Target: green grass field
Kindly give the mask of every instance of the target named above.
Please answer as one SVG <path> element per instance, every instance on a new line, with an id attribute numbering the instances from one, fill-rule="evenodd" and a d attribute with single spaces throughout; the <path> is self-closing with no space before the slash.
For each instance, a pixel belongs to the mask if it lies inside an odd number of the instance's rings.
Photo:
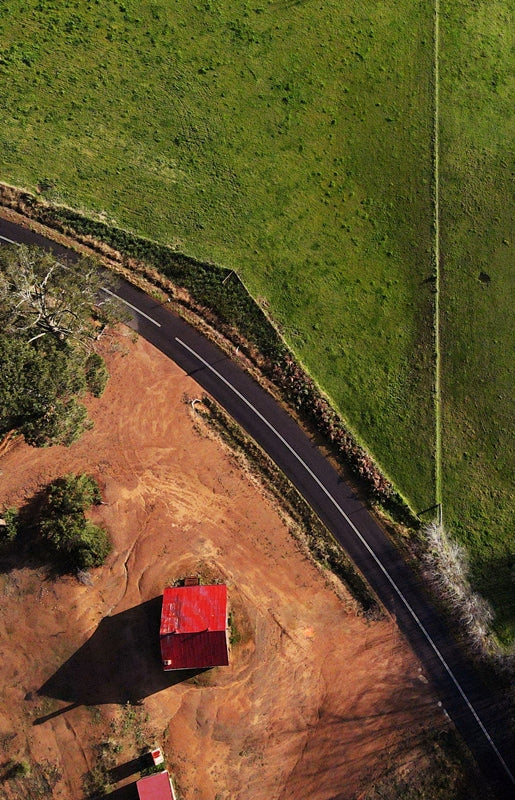
<path id="1" fill-rule="evenodd" d="M 364 10 L 361 2 L 292 3 L 128 2 L 119 5 L 21 0 L 11 3 L 2 18 L 0 173 L 5 180 L 40 190 L 50 198 L 106 215 L 121 225 L 174 245 L 189 253 L 237 269 L 253 293 L 265 301 L 292 346 L 381 464 L 417 508 L 430 505 L 433 497 L 432 357 L 430 332 L 431 286 L 423 282 L 430 276 L 430 75 L 431 53 L 430 16 L 423 4 L 405 0 L 392 9 L 382 4 Z"/>
<path id="2" fill-rule="evenodd" d="M 513 253 L 510 240 L 513 236 L 510 152 L 514 133 L 512 109 L 513 83 L 510 79 L 510 17 L 506 1 L 494 0 L 477 4 L 444 0 L 441 7 L 441 125 L 442 129 L 441 186 L 443 273 L 442 277 L 443 401 L 444 506 L 447 525 L 468 548 L 475 585 L 493 602 L 497 614 L 494 628 L 503 642 L 513 641 L 515 630 L 515 558 L 513 502 L 514 454 L 512 433 L 515 408 L 513 402 Z"/>
<path id="3" fill-rule="evenodd" d="M 0 18 L 0 178 L 170 244 L 185 252 L 235 269 L 278 322 L 285 338 L 358 435 L 414 507 L 419 510 L 434 503 L 434 473 L 432 217 L 432 6 L 419 0 L 364 4 L 358 0 L 229 2 L 130 1 L 117 4 L 55 0 L 12 0 Z M 463 489 L 453 465 L 461 448 L 450 443 L 458 433 L 463 382 L 447 378 L 466 334 L 452 311 L 452 296 L 475 309 L 476 297 L 497 296 L 497 278 L 486 287 L 476 280 L 472 285 L 452 285 L 446 269 L 444 348 L 453 336 L 458 338 L 445 363 L 445 499 L 450 521 L 468 531 L 474 496 L 470 483 Z M 466 173 L 457 127 L 449 126 L 443 143 L 458 165 Z M 444 238 L 445 258 L 461 259 L 461 233 L 453 227 L 453 243 Z M 443 187 L 450 199 L 462 174 L 449 162 Z M 481 332 L 477 326 L 472 338 L 483 355 Z M 487 491 L 498 491 L 494 473 L 489 472 Z M 491 511 L 487 510 L 481 536 L 487 539 Z M 484 553 L 478 543 L 474 558 L 481 565 Z M 485 234 L 480 243 L 486 255 L 490 246 Z M 485 470 L 493 468 L 488 453 L 484 454 Z M 442 225 L 455 224 L 444 211 Z M 442 120 L 453 113 L 451 100 Z M 458 79 L 449 72 L 447 84 Z"/>

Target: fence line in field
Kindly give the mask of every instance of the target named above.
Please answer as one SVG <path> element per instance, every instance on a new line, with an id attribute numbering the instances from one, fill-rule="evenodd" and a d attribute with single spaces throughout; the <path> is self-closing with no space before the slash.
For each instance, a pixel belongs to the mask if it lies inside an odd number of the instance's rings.
<path id="1" fill-rule="evenodd" d="M 440 523 L 442 518 L 442 419 L 441 396 L 441 353 L 440 330 L 440 286 L 441 282 L 440 265 L 440 222 L 439 191 L 439 44 L 439 23 L 440 5 L 439 0 L 435 0 L 434 7 L 433 52 L 433 78 L 434 86 L 433 109 L 433 223 L 434 233 L 433 252 L 435 283 L 434 322 L 435 369 L 434 392 L 435 424 L 435 502 L 440 505 Z"/>

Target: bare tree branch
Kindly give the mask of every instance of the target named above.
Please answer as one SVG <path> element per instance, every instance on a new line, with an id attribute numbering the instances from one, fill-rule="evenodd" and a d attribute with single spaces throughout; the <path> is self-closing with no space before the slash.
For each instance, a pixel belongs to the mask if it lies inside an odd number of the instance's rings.
<path id="1" fill-rule="evenodd" d="M 62 340 L 69 338 L 85 341 L 95 339 L 95 333 L 91 318 L 101 280 L 98 267 L 85 258 L 74 267 L 56 261 L 54 257 L 36 248 L 22 246 L 14 248 L 2 248 L 0 255 L 0 323 L 6 333 L 23 333 L 35 328 Z M 41 334 L 37 334 L 28 340 L 34 342 Z M 110 313 L 106 307 L 105 317 Z"/>

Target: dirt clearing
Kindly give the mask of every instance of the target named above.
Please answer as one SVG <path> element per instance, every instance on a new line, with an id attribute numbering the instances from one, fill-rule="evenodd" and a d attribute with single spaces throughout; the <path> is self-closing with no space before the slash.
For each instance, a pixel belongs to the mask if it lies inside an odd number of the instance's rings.
<path id="1" fill-rule="evenodd" d="M 70 448 L 34 449 L 19 443 L 0 458 L 0 504 L 21 506 L 52 479 L 70 472 L 88 472 L 99 480 L 105 504 L 94 510 L 94 521 L 107 526 L 115 546 L 106 566 L 92 572 L 90 586 L 69 577 L 49 579 L 44 565 L 10 564 L 0 573 L 0 652 L 3 679 L 0 700 L 0 758 L 5 768 L 9 759 L 31 766 L 30 776 L 16 775 L 0 784 L 0 795 L 6 798 L 50 796 L 70 800 L 83 797 L 83 777 L 108 750 L 110 768 L 130 762 L 147 743 L 161 745 L 183 800 L 282 800 L 352 798 L 381 772 L 385 759 L 400 753 L 408 760 L 416 751 L 424 728 L 446 725 L 412 654 L 390 621 L 369 622 L 355 615 L 352 602 L 340 599 L 322 573 L 301 550 L 262 489 L 237 465 L 183 398 L 200 394 L 195 382 L 143 340 L 125 337 L 107 354 L 112 378 L 103 397 L 88 404 L 95 427 Z M 235 628 L 230 665 L 194 676 L 164 674 L 160 667 L 157 637 L 159 598 L 165 586 L 179 577 L 198 572 L 206 579 L 226 581 Z M 135 779 L 120 769 L 109 774 L 115 787 Z"/>

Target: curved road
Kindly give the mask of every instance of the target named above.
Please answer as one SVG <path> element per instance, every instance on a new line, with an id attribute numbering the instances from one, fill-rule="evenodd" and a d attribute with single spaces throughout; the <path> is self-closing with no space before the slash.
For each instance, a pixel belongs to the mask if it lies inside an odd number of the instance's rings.
<path id="1" fill-rule="evenodd" d="M 327 526 L 363 574 L 416 652 L 445 709 L 468 745 L 497 798 L 515 798 L 515 748 L 508 721 L 502 718 L 500 698 L 484 685 L 458 649 L 444 622 L 435 610 L 417 579 L 364 506 L 301 429 L 273 399 L 233 362 L 186 323 L 160 304 L 122 280 L 115 291 L 133 313 L 132 327 L 196 379 L 265 450 L 290 479 Z M 31 231 L 0 219 L 0 244 L 26 242 L 52 249 L 58 257 L 76 258 L 75 254 Z"/>

